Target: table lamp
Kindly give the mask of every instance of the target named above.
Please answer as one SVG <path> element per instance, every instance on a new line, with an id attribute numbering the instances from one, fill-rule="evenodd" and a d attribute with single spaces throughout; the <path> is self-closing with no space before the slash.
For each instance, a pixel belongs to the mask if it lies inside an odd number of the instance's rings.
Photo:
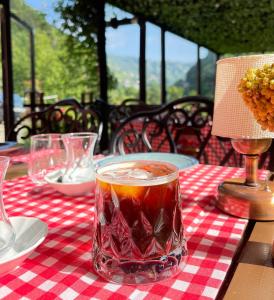
<path id="1" fill-rule="evenodd" d="M 222 59 L 217 62 L 216 77 L 216 83 L 212 134 L 218 136 L 231 138 L 231 142 L 234 149 L 245 156 L 245 166 L 246 174 L 245 178 L 236 178 L 226 180 L 218 186 L 217 207 L 229 214 L 244 218 L 258 220 L 274 220 L 274 182 L 263 180 L 258 180 L 258 176 L 257 172 L 259 155 L 268 150 L 274 136 L 274 132 L 263 129 L 256 119 L 253 113 L 244 101 L 242 95 L 239 91 L 239 84 L 249 68 L 262 69 L 265 64 L 274 64 L 274 54 L 266 54 L 264 55 L 255 55 L 235 57 Z"/>

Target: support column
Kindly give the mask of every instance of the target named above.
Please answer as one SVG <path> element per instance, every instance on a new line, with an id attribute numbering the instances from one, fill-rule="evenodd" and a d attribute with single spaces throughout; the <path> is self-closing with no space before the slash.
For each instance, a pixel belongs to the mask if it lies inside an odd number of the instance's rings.
<path id="1" fill-rule="evenodd" d="M 165 52 L 165 30 L 161 28 L 161 104 L 165 104 L 166 102 L 166 69 Z"/>
<path id="2" fill-rule="evenodd" d="M 105 33 L 106 29 L 105 16 L 105 0 L 95 1 L 97 10 L 97 51 L 99 67 L 100 94 L 100 98 L 107 104 L 108 100 L 108 95 L 107 72 L 106 48 L 106 40 Z M 108 140 L 109 142 L 108 133 L 108 115 L 106 111 L 102 111 L 103 124 L 104 124 L 100 148 L 101 146 L 101 150 L 106 150 L 108 147 Z"/>
<path id="3" fill-rule="evenodd" d="M 197 78 L 196 76 L 197 80 L 197 94 L 200 95 L 201 95 L 201 67 L 200 50 L 200 45 L 197 45 Z"/>
<path id="4" fill-rule="evenodd" d="M 5 127 L 5 136 L 7 136 L 8 131 L 14 123 L 13 102 L 13 86 L 12 63 L 11 36 L 10 13 L 10 5 L 9 0 L 4 0 L 6 1 L 1 1 L 3 5 L 3 8 L 1 8 L 1 36 L 2 58 L 2 71 L 3 77 L 2 75 L 3 85 L 3 112 Z"/>
<path id="5" fill-rule="evenodd" d="M 35 73 L 35 51 L 34 38 L 34 34 L 32 29 L 30 29 L 30 47 L 31 65 L 31 92 L 30 96 L 31 104 L 31 110 L 34 111 L 35 111 L 36 101 L 36 92 Z"/>
<path id="6" fill-rule="evenodd" d="M 140 88 L 139 95 L 140 101 L 144 102 L 145 104 L 146 100 L 146 24 L 144 20 L 143 19 L 139 19 L 140 33 L 140 48 L 139 67 L 139 76 Z"/>
<path id="7" fill-rule="evenodd" d="M 100 1 L 96 1 L 97 3 L 97 48 L 98 58 L 99 68 L 100 90 L 100 97 L 103 101 L 108 102 L 107 95 L 107 72 L 106 51 L 106 42 L 105 33 L 106 29 L 105 18 L 105 2 L 106 1 L 102 0 Z"/>

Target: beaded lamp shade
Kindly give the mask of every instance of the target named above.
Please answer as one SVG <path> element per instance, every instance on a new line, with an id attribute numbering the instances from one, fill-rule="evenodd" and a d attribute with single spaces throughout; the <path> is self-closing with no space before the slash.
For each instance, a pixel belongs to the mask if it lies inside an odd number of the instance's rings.
<path id="1" fill-rule="evenodd" d="M 246 71 L 250 68 L 261 68 L 266 64 L 270 64 L 274 63 L 274 54 L 266 54 L 262 55 L 255 55 L 235 57 L 222 59 L 217 62 L 216 80 L 215 97 L 212 133 L 214 135 L 236 139 L 257 139 L 274 138 L 274 132 L 263 130 L 256 120 L 254 116 L 245 103 L 240 92 L 238 90 L 238 86 L 241 80 L 245 75 Z"/>

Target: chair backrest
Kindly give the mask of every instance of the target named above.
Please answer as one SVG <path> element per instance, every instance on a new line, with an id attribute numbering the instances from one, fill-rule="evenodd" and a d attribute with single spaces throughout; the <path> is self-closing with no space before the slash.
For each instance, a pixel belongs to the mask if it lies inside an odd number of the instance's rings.
<path id="1" fill-rule="evenodd" d="M 136 98 L 128 98 L 124 100 L 123 100 L 121 104 L 121 106 L 125 106 L 136 105 L 146 105 L 145 103 Z"/>
<path id="2" fill-rule="evenodd" d="M 29 139 L 32 134 L 53 133 L 84 132 L 94 132 L 98 133 L 98 141 L 100 141 L 103 128 L 103 124 L 101 120 L 101 114 L 94 109 L 84 109 L 82 105 L 76 99 L 64 99 L 53 104 L 44 110 L 27 114 L 14 124 L 14 125 L 9 131 L 6 139 L 23 142 Z"/>
<path id="3" fill-rule="evenodd" d="M 121 104 L 116 106 L 112 108 L 109 114 L 109 122 L 111 130 L 114 130 L 119 127 L 122 122 L 129 117 L 134 114 L 145 111 L 146 112 L 150 110 L 152 110 L 159 107 L 158 105 L 148 105 L 138 99 L 125 99 Z"/>
<path id="4" fill-rule="evenodd" d="M 235 151 L 232 146 L 230 138 L 225 138 L 213 136 L 211 136 L 209 141 L 205 149 L 205 154 L 200 161 L 202 163 L 206 163 L 214 165 L 226 166 L 233 167 L 242 167 L 244 166 L 244 162 L 243 155 L 240 154 Z"/>
<path id="5" fill-rule="evenodd" d="M 197 152 L 195 156 L 200 158 L 210 138 L 211 129 L 203 133 L 202 131 L 207 125 L 211 126 L 213 111 L 213 102 L 206 97 L 198 96 L 189 96 L 174 101 L 160 108 L 148 111 L 144 111 L 133 115 L 124 120 L 121 124 L 115 131 L 112 136 L 110 151 L 114 153 L 118 153 L 122 154 L 134 152 L 175 152 L 184 153 L 186 147 L 183 143 L 182 136 L 194 137 L 199 143 Z"/>

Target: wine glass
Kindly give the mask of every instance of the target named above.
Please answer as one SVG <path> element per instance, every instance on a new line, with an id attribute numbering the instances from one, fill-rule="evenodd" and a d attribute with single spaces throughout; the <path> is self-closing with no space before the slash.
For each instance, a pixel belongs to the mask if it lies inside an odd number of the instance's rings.
<path id="1" fill-rule="evenodd" d="M 42 186 L 46 184 L 45 176 L 51 172 L 59 170 L 61 176 L 61 173 L 65 166 L 66 162 L 66 154 L 64 144 L 62 138 L 62 134 L 39 134 L 31 137 L 30 152 L 30 158 L 28 170 L 28 174 L 33 182 L 38 186 Z M 40 191 L 42 189 L 36 189 L 36 191 Z"/>

